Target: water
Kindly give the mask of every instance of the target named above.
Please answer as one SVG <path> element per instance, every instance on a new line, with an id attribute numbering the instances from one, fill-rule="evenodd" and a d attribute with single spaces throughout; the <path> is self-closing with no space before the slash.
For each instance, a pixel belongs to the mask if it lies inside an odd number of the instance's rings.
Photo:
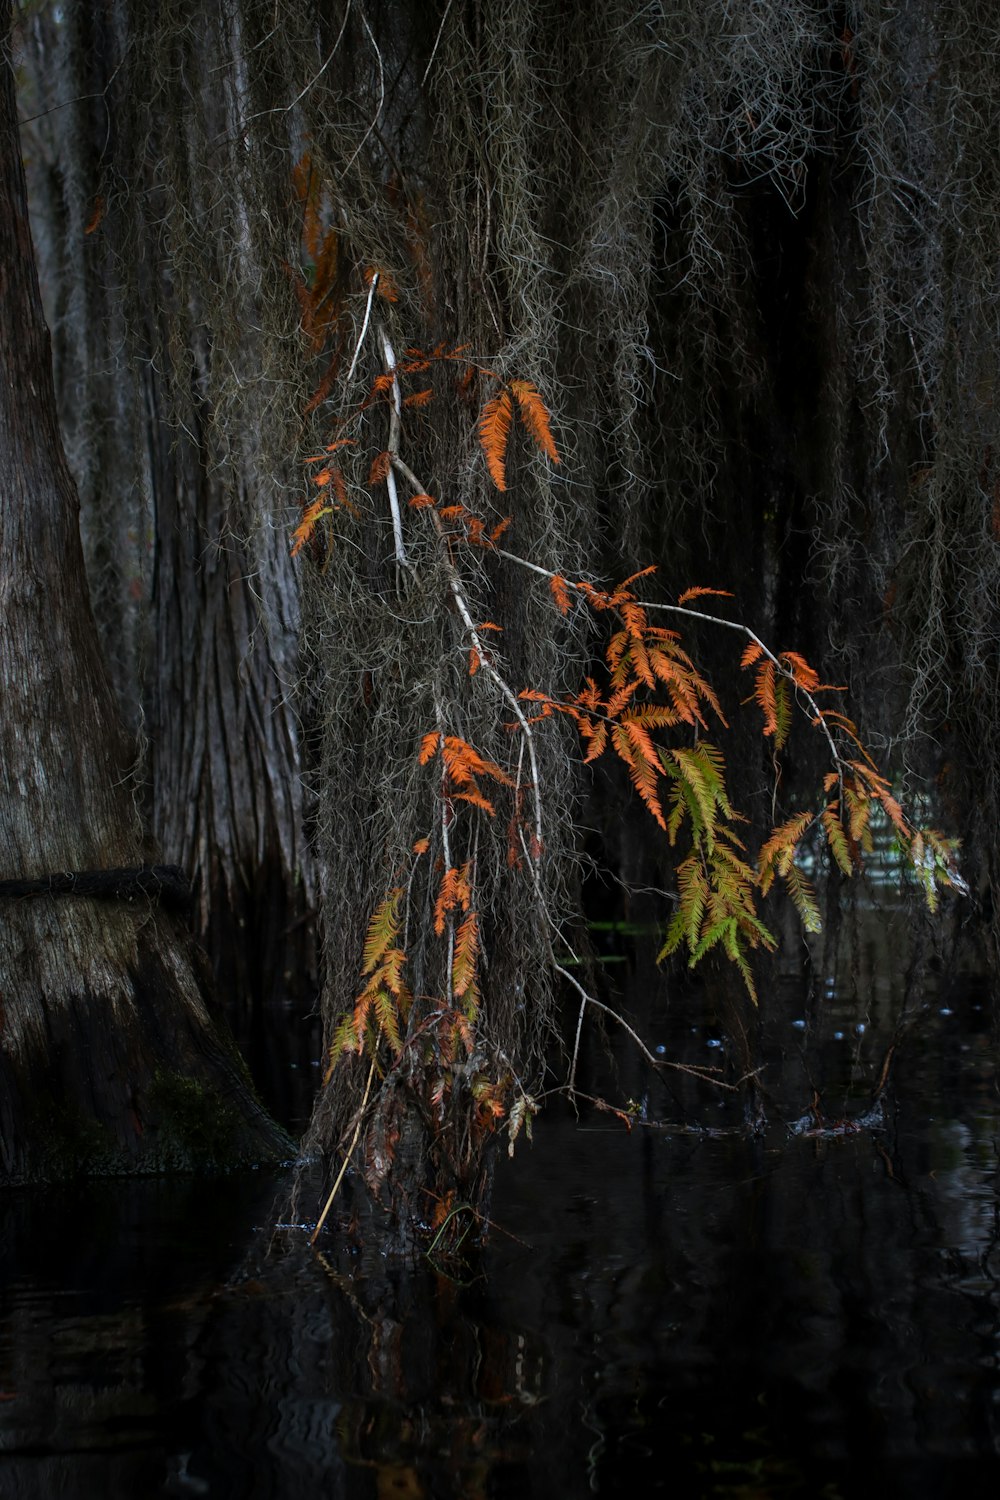
<path id="1" fill-rule="evenodd" d="M 3 1204 L 0 1321 L 0 1497 L 212 1496 L 255 1500 L 315 1497 L 570 1497 L 658 1494 L 723 1497 L 996 1495 L 1000 1471 L 1000 1118 L 988 991 L 972 985 L 924 997 L 916 1026 L 902 1039 L 880 1127 L 848 1130 L 878 1073 L 900 1006 L 890 991 L 842 1004 L 788 991 L 766 1040 L 771 1072 L 779 1062 L 787 1100 L 772 1106 L 769 1130 L 754 1140 L 732 1131 L 732 1107 L 703 1093 L 700 1113 L 719 1133 L 682 1133 L 677 1086 L 655 1081 L 623 1052 L 624 1082 L 652 1123 L 627 1130 L 611 1115 L 552 1111 L 537 1124 L 535 1143 L 501 1165 L 492 1214 L 499 1228 L 471 1282 L 388 1264 L 373 1245 L 352 1258 L 333 1243 L 317 1258 L 294 1229 L 280 1232 L 268 1257 L 265 1226 L 278 1183 L 270 1179 L 95 1184 L 73 1192 L 9 1193 Z M 684 1026 L 685 1058 L 711 1060 L 718 1031 L 708 1022 Z M 660 1044 L 679 1057 L 679 1020 Z M 817 1086 L 822 1106 L 792 1118 Z"/>

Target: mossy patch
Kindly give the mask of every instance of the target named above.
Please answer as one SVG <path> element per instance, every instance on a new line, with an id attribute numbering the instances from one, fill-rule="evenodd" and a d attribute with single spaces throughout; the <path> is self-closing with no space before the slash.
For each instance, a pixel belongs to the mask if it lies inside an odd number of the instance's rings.
<path id="1" fill-rule="evenodd" d="M 111 1132 L 92 1116 L 48 1096 L 38 1102 L 32 1113 L 31 1132 L 38 1145 L 37 1155 L 38 1167 L 33 1176 L 46 1181 L 68 1180 L 94 1172 L 114 1172 L 120 1154 L 115 1145 Z"/>
<path id="2" fill-rule="evenodd" d="M 157 1156 L 165 1170 L 225 1170 L 250 1164 L 251 1156 L 247 1149 L 245 1121 L 237 1110 L 204 1082 L 174 1071 L 157 1070 L 149 1098 L 156 1116 Z"/>

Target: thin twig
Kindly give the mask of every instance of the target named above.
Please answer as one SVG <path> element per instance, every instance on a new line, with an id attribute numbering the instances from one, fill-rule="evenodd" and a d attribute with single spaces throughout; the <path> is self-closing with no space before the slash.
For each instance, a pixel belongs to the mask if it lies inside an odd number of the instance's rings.
<path id="1" fill-rule="evenodd" d="M 353 377 L 360 354 L 369 325 L 374 296 L 376 292 L 380 272 L 375 271 L 372 276 L 368 292 L 365 312 L 361 329 L 348 372 L 346 379 L 348 383 Z"/>
<path id="2" fill-rule="evenodd" d="M 362 24 L 368 36 L 376 56 L 378 70 L 379 90 L 379 99 L 375 114 L 364 135 L 340 174 L 341 182 L 345 179 L 356 159 L 361 153 L 369 138 L 378 126 L 385 100 L 385 81 L 382 55 L 363 9 L 359 6 Z"/>
<path id="3" fill-rule="evenodd" d="M 700 1068 L 696 1065 L 686 1065 L 658 1057 L 651 1053 L 636 1031 L 630 1026 L 618 1012 L 594 998 L 564 967 L 556 963 L 554 968 L 577 989 L 582 998 L 581 1015 L 577 1030 L 577 1047 L 579 1042 L 579 1036 L 583 1009 L 588 1003 L 609 1016 L 621 1026 L 636 1044 L 643 1055 L 654 1067 L 670 1069 L 688 1074 L 700 1080 L 729 1091 L 737 1091 L 741 1083 L 755 1074 L 749 1073 L 735 1083 L 728 1083 L 714 1075 L 718 1070 Z M 575 1074 L 577 1055 L 575 1048 L 566 1090 L 571 1096 L 575 1091 Z"/>
<path id="4" fill-rule="evenodd" d="M 391 458 L 398 449 L 401 428 L 401 395 L 393 347 L 384 329 L 379 329 L 386 373 L 391 375 L 392 381 L 388 450 Z M 392 520 L 396 560 L 401 566 L 409 568 L 403 537 L 401 513 L 392 462 L 390 461 L 386 481 Z"/>
<path id="5" fill-rule="evenodd" d="M 628 1115 L 628 1111 L 618 1109 L 599 1097 L 575 1091 L 575 1098 L 594 1105 L 600 1111 L 628 1117 L 631 1126 L 660 1131 L 661 1133 L 711 1139 L 746 1137 L 747 1131 L 746 1126 L 716 1127 L 673 1123 L 666 1121 L 647 1120 L 637 1115 Z M 547 1091 L 542 1099 L 567 1092 L 566 1086 Z M 748 1072 L 740 1082 L 756 1075 Z"/>
<path id="6" fill-rule="evenodd" d="M 639 608 L 683 615 L 736 631 L 748 637 L 773 664 L 781 675 L 789 681 L 805 701 L 812 713 L 812 722 L 822 733 L 827 740 L 831 755 L 839 775 L 845 763 L 835 743 L 822 711 L 811 693 L 798 682 L 794 675 L 756 633 L 743 623 L 689 609 L 685 606 L 642 601 L 636 601 Z"/>
<path id="7" fill-rule="evenodd" d="M 478 655 L 483 672 L 493 681 L 515 716 L 524 735 L 531 767 L 534 816 L 534 844 L 529 856 L 529 866 L 536 875 L 543 847 L 543 826 L 540 773 L 534 736 L 530 725 L 513 690 L 493 664 L 488 647 L 477 629 L 457 571 L 445 552 L 443 560 L 451 592 L 458 612 L 468 632 L 470 640 Z M 413 488 L 415 494 L 425 494 L 426 490 L 411 469 L 393 453 L 392 464 Z M 444 541 L 444 530 L 439 516 L 432 510 L 430 517 L 439 538 Z"/>
<path id="8" fill-rule="evenodd" d="M 445 871 L 449 871 L 452 867 L 449 832 L 449 804 L 447 794 L 447 765 L 442 755 L 441 762 L 441 784 L 442 790 L 439 809 L 441 830 L 442 852 Z M 449 910 L 447 917 L 447 933 L 448 947 L 446 964 L 447 984 L 446 997 L 449 1009 L 454 1006 L 454 957 L 455 939 L 453 910 Z M 436 722 L 441 744 L 443 744 L 446 727 L 442 706 L 435 691 Z"/>
<path id="9" fill-rule="evenodd" d="M 310 1239 L 310 1245 L 314 1245 L 331 1208 L 350 1162 L 359 1137 L 375 1069 L 375 1061 L 373 1057 L 370 1068 L 362 1101 L 358 1111 L 355 1129 L 343 1163 Z"/>
<path id="10" fill-rule="evenodd" d="M 650 601 L 635 601 L 638 608 L 682 615 L 687 618 L 699 620 L 740 633 L 756 644 L 783 677 L 790 681 L 812 712 L 814 725 L 819 728 L 827 740 L 831 755 L 839 774 L 845 763 L 838 749 L 820 708 L 813 697 L 796 679 L 793 673 L 752 629 L 743 623 L 683 606 Z M 498 547 L 498 554 L 518 566 L 551 580 L 559 576 L 552 571 Z"/>
<path id="11" fill-rule="evenodd" d="M 436 56 L 442 37 L 445 25 L 452 6 L 453 0 L 448 0 L 438 29 L 435 40 L 420 86 L 421 92 L 425 86 Z"/>

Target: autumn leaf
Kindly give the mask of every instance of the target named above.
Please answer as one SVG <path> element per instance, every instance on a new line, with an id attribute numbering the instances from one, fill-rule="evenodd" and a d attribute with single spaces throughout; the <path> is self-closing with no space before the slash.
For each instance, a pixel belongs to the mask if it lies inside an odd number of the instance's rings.
<path id="1" fill-rule="evenodd" d="M 458 929 L 456 936 L 452 972 L 453 989 L 456 997 L 461 998 L 466 994 L 475 976 L 478 947 L 478 919 L 475 910 L 470 910 Z"/>
<path id="2" fill-rule="evenodd" d="M 562 615 L 568 615 L 572 602 L 566 579 L 558 574 L 549 579 L 549 588 L 556 606 Z"/>
<path id="3" fill-rule="evenodd" d="M 535 386 L 529 381 L 515 380 L 510 382 L 510 389 L 516 399 L 521 419 L 537 446 L 557 465 L 561 460 L 551 432 L 549 412 Z"/>
<path id="4" fill-rule="evenodd" d="M 338 464 L 331 467 L 331 483 L 338 505 L 348 508 L 354 515 L 359 514 L 349 501 L 345 481 Z"/>
<path id="5" fill-rule="evenodd" d="M 426 765 L 437 753 L 441 739 L 440 733 L 432 732 L 424 735 L 421 743 L 418 760 L 420 765 Z"/>
<path id="6" fill-rule="evenodd" d="M 616 591 L 616 594 L 623 596 L 630 585 L 638 580 L 655 574 L 658 570 L 658 564 L 652 564 L 644 567 L 623 580 Z"/>
<path id="7" fill-rule="evenodd" d="M 686 590 L 679 596 L 678 603 L 683 605 L 697 598 L 707 596 L 714 596 L 726 598 L 734 597 L 731 591 L 707 587 L 696 586 Z"/>
<path id="8" fill-rule="evenodd" d="M 482 756 L 466 741 L 456 736 L 444 736 L 442 754 L 450 776 L 457 785 L 464 786 L 473 785 L 476 775 L 486 775 L 507 786 L 513 785 L 510 778 L 498 765 Z"/>
<path id="9" fill-rule="evenodd" d="M 506 489 L 506 452 L 512 423 L 513 403 L 509 392 L 505 390 L 485 404 L 477 426 L 478 437 L 485 456 L 488 470 L 496 488 L 502 492 Z"/>
<path id="10" fill-rule="evenodd" d="M 103 219 L 105 212 L 105 200 L 103 196 L 99 195 L 95 198 L 92 214 L 83 232 L 85 236 L 90 236 L 97 230 Z"/>
<path id="11" fill-rule="evenodd" d="M 293 544 L 290 555 L 294 558 L 310 539 L 319 520 L 324 516 L 332 513 L 331 508 L 322 497 L 311 503 L 305 511 L 301 521 L 293 533 Z"/>
<path id="12" fill-rule="evenodd" d="M 780 660 L 790 671 L 797 685 L 807 692 L 816 691 L 820 686 L 820 676 L 799 653 L 787 651 L 780 654 Z"/>
<path id="13" fill-rule="evenodd" d="M 368 485 L 383 483 L 389 474 L 392 460 L 392 455 L 390 451 L 384 450 L 376 456 L 371 465 L 368 477 Z"/>
<path id="14" fill-rule="evenodd" d="M 752 698 L 760 707 L 765 719 L 764 732 L 765 736 L 777 736 L 779 728 L 776 695 L 776 667 L 770 659 L 764 659 L 758 669 Z"/>
<path id="15" fill-rule="evenodd" d="M 308 416 L 319 407 L 328 395 L 332 387 L 340 356 L 336 353 L 331 360 L 319 383 L 303 409 L 303 416 Z"/>
<path id="16" fill-rule="evenodd" d="M 450 867 L 444 872 L 434 908 L 434 931 L 439 936 L 443 936 L 448 915 L 458 909 L 468 912 L 471 905 L 470 867 L 467 861 L 462 867 Z"/>
<path id="17" fill-rule="evenodd" d="M 352 438 L 340 438 L 327 445 L 322 453 L 308 457 L 304 462 L 311 463 L 315 463 L 319 462 L 324 463 L 328 462 L 327 455 L 335 453 L 341 448 L 345 446 L 355 446 L 357 440 Z"/>

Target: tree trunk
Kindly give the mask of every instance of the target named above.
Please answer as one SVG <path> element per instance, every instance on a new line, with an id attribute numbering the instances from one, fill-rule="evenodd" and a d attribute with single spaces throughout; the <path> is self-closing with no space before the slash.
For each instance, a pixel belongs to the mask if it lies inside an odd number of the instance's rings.
<path id="1" fill-rule="evenodd" d="M 211 20 L 174 30 L 165 16 L 158 48 L 146 34 L 154 18 L 73 0 L 59 14 L 40 12 L 25 20 L 24 112 L 37 119 L 24 145 L 40 275 L 53 328 L 58 413 L 80 498 L 85 560 L 103 654 L 126 721 L 149 739 L 147 820 L 165 859 L 186 869 L 195 888 L 196 932 L 209 954 L 220 991 L 240 1001 L 314 999 L 318 983 L 315 880 L 304 830 L 304 766 L 294 687 L 298 674 L 298 586 L 285 532 L 269 521 L 288 493 L 261 472 L 259 423 L 250 442 L 231 412 L 219 412 L 220 371 L 235 365 L 211 324 L 216 297 L 191 274 L 190 251 L 168 190 L 190 148 L 176 92 L 190 114 L 191 90 L 201 91 L 213 140 L 238 129 L 214 72 L 207 86 L 198 60 L 215 56 Z M 183 216 L 211 238 L 219 182 L 194 174 L 182 177 Z M 134 55 L 155 56 L 166 80 L 155 108 L 140 116 L 130 69 Z M 248 314 L 238 341 L 241 378 L 264 361 Z"/>
<path id="2" fill-rule="evenodd" d="M 148 457 L 155 540 L 152 598 L 154 655 L 147 691 L 153 832 L 166 858 L 192 872 L 196 884 L 197 927 L 221 990 L 243 1002 L 315 998 L 318 966 L 312 857 L 304 836 L 302 738 L 292 695 L 297 669 L 297 596 L 285 535 L 272 531 L 259 541 L 271 554 L 255 560 L 241 535 L 250 506 L 236 479 L 213 473 L 204 428 L 209 422 L 208 408 L 193 399 L 181 432 L 166 419 L 159 369 L 170 353 L 162 348 L 145 373 Z M 260 595 L 267 592 L 265 621 Z"/>
<path id="3" fill-rule="evenodd" d="M 2 999 L 0 1073 L 0 1175 L 14 1182 L 84 1170 L 147 1170 L 277 1157 L 288 1141 L 260 1110 L 234 1049 L 212 1023 L 190 944 L 171 916 L 140 891 L 129 901 L 47 893 L 4 900 L 0 939 Z M 42 879 L 54 873 L 120 870 L 142 865 L 143 849 L 130 772 L 131 748 L 119 724 L 88 599 L 78 525 L 78 501 L 62 448 L 28 221 L 10 63 L 0 66 L 0 468 L 0 684 L 4 707 L 0 730 L 0 847 L 6 881 Z M 9 34 L 10 0 L 0 0 L 0 37 Z"/>

